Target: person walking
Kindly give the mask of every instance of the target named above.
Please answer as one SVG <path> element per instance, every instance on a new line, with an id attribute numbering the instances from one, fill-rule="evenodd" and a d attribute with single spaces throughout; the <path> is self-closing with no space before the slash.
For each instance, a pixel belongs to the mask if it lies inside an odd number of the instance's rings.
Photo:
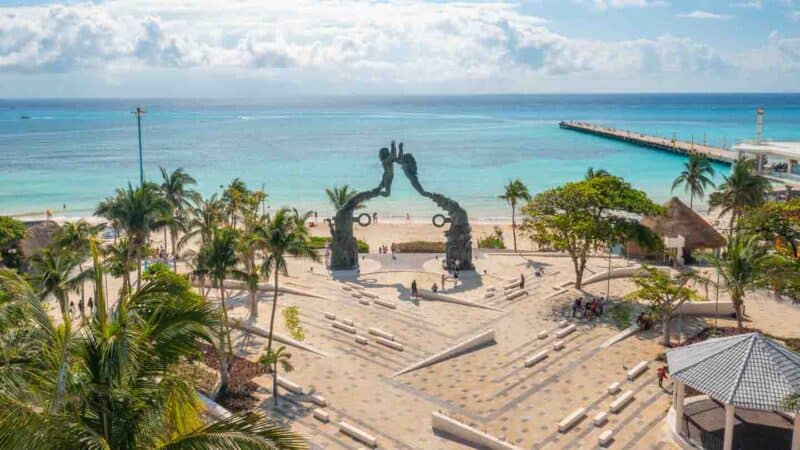
<path id="1" fill-rule="evenodd" d="M 91 297 L 89 297 L 88 302 L 88 308 L 90 316 L 92 313 L 93 315 L 94 309 L 93 298 Z"/>
<path id="2" fill-rule="evenodd" d="M 525 285 L 525 279 L 524 274 L 520 274 L 520 289 L 524 289 Z"/>
<path id="3" fill-rule="evenodd" d="M 79 300 L 78 304 L 78 308 L 81 318 L 82 324 L 85 320 L 85 305 L 84 300 L 83 298 Z"/>
<path id="4" fill-rule="evenodd" d="M 416 280 L 413 280 L 411 284 L 411 294 L 412 298 L 416 298 L 418 293 L 417 284 Z"/>
<path id="5" fill-rule="evenodd" d="M 442 273 L 441 278 L 441 287 L 443 291 L 445 289 L 446 275 L 445 273 Z"/>
<path id="6" fill-rule="evenodd" d="M 666 378 L 667 378 L 668 374 L 667 367 L 663 366 L 657 369 L 657 371 L 658 383 L 659 387 L 663 389 L 663 383 Z"/>
<path id="7" fill-rule="evenodd" d="M 75 311 L 74 302 L 72 301 L 70 301 L 69 306 L 69 310 L 70 318 L 74 319 L 74 315 Z"/>

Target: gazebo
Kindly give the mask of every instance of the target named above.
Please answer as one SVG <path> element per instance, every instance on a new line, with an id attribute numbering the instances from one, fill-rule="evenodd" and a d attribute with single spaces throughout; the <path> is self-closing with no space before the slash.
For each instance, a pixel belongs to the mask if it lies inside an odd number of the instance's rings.
<path id="1" fill-rule="evenodd" d="M 723 450 L 731 450 L 734 439 L 734 420 L 737 408 L 767 412 L 782 411 L 786 413 L 794 413 L 791 442 L 791 450 L 800 450 L 800 410 L 789 411 L 786 401 L 790 396 L 800 394 L 800 355 L 758 333 L 750 333 L 728 337 L 716 338 L 668 351 L 667 358 L 674 388 L 675 432 L 680 436 L 686 436 L 687 432 L 684 419 L 684 399 L 686 386 L 705 394 L 711 399 L 724 405 L 725 419 Z"/>

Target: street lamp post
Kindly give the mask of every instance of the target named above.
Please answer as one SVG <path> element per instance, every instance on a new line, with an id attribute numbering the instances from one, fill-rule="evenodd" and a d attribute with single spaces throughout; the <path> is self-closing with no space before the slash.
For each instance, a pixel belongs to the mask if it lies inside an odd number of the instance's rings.
<path id="1" fill-rule="evenodd" d="M 142 139 L 141 126 L 141 119 L 145 112 L 142 108 L 137 106 L 133 113 L 137 118 L 138 140 L 139 171 L 140 173 L 140 186 L 143 186 L 144 182 L 143 169 Z"/>

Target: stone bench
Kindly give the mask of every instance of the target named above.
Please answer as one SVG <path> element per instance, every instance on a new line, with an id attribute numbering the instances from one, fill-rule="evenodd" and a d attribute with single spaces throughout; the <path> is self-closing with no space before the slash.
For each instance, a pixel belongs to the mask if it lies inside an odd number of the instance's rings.
<path id="1" fill-rule="evenodd" d="M 558 323 L 558 327 L 561 328 L 567 327 L 570 323 L 568 320 L 563 320 Z"/>
<path id="2" fill-rule="evenodd" d="M 627 372 L 627 376 L 628 380 L 633 380 L 646 371 L 648 367 L 648 361 L 642 361 L 636 365 Z"/>
<path id="3" fill-rule="evenodd" d="M 494 297 L 494 292 L 487 292 L 484 294 L 484 298 L 490 298 Z"/>
<path id="4" fill-rule="evenodd" d="M 613 430 L 609 429 L 608 429 L 604 431 L 598 436 L 598 444 L 602 446 L 606 446 L 612 442 L 613 438 Z"/>
<path id="5" fill-rule="evenodd" d="M 585 417 L 586 413 L 586 408 L 582 407 L 574 411 L 558 423 L 558 432 L 564 433 L 570 429 Z"/>
<path id="6" fill-rule="evenodd" d="M 395 304 L 391 302 L 379 299 L 374 299 L 373 302 L 374 303 L 381 306 L 392 309 L 393 309 L 397 308 Z"/>
<path id="7" fill-rule="evenodd" d="M 350 319 L 341 319 L 341 321 L 340 322 L 346 325 L 350 326 L 354 326 L 354 322 Z"/>
<path id="8" fill-rule="evenodd" d="M 608 413 L 604 411 L 601 411 L 593 417 L 593 424 L 597 427 L 599 427 L 606 423 L 608 419 Z"/>
<path id="9" fill-rule="evenodd" d="M 368 305 L 370 304 L 369 300 L 362 298 L 358 300 L 359 303 L 363 305 Z"/>
<path id="10" fill-rule="evenodd" d="M 278 375 L 277 380 L 278 385 L 291 392 L 298 394 L 303 394 L 303 390 L 302 387 L 291 381 Z"/>
<path id="11" fill-rule="evenodd" d="M 333 328 L 335 328 L 355 335 L 356 331 L 355 327 L 339 322 L 333 322 L 332 324 Z"/>
<path id="12" fill-rule="evenodd" d="M 544 339 L 548 337 L 548 331 L 543 331 L 545 330 L 541 331 L 537 334 L 538 339 Z"/>
<path id="13" fill-rule="evenodd" d="M 566 327 L 561 329 L 556 332 L 556 337 L 560 339 L 565 337 L 574 332 L 578 329 L 577 328 L 575 324 L 571 324 Z"/>
<path id="14" fill-rule="evenodd" d="M 620 383 L 618 382 L 614 382 L 607 387 L 607 393 L 613 395 L 619 392 L 620 390 Z"/>
<path id="15" fill-rule="evenodd" d="M 313 417 L 320 421 L 324 423 L 328 423 L 330 421 L 330 417 L 328 412 L 320 408 L 315 408 L 313 411 Z"/>
<path id="16" fill-rule="evenodd" d="M 517 280 L 510 282 L 505 285 L 504 284 L 504 289 L 507 290 L 518 288 L 521 284 L 521 282 L 520 280 Z"/>
<path id="17" fill-rule="evenodd" d="M 363 288 L 363 287 L 357 284 L 349 282 L 345 282 L 344 284 L 354 290 L 362 290 Z"/>
<path id="18" fill-rule="evenodd" d="M 372 448 L 377 447 L 377 439 L 373 436 L 362 430 L 348 423 L 344 422 L 339 422 L 339 428 L 341 432 L 367 445 Z"/>
<path id="19" fill-rule="evenodd" d="M 564 347 L 564 342 L 559 340 L 553 342 L 552 348 L 557 351 L 563 349 Z"/>
<path id="20" fill-rule="evenodd" d="M 327 402 L 326 398 L 321 395 L 317 394 L 315 394 L 310 396 L 310 398 L 311 402 L 319 406 L 323 407 L 327 406 Z"/>
<path id="21" fill-rule="evenodd" d="M 354 339 L 355 339 L 355 342 L 359 344 L 366 345 L 368 344 L 368 341 L 366 337 L 360 335 L 356 335 Z"/>
<path id="22" fill-rule="evenodd" d="M 525 367 L 530 367 L 541 361 L 542 361 L 548 357 L 548 350 L 544 350 L 539 352 L 524 360 Z"/>
<path id="23" fill-rule="evenodd" d="M 350 286 L 344 285 L 343 284 L 342 289 L 345 291 L 352 291 L 352 288 Z"/>
<path id="24" fill-rule="evenodd" d="M 403 347 L 400 343 L 380 337 L 375 337 L 375 341 L 380 344 L 399 351 L 403 351 Z"/>
<path id="25" fill-rule="evenodd" d="M 366 291 L 361 291 L 362 296 L 373 299 L 377 299 L 378 297 L 378 295 L 374 293 Z"/>
<path id="26" fill-rule="evenodd" d="M 336 318 L 335 314 L 327 312 L 323 314 L 326 319 L 332 320 L 336 320 Z"/>
<path id="27" fill-rule="evenodd" d="M 351 294 L 353 298 L 358 299 L 360 299 L 362 297 L 360 293 L 358 292 L 354 292 Z"/>
<path id="28" fill-rule="evenodd" d="M 489 292 L 496 292 L 496 287 L 494 286 L 490 286 L 492 287 L 488 287 L 487 290 Z"/>
<path id="29" fill-rule="evenodd" d="M 616 398 L 609 406 L 609 410 L 615 414 L 620 412 L 628 404 L 634 400 L 634 393 L 632 390 L 628 390 Z"/>
<path id="30" fill-rule="evenodd" d="M 367 333 L 377 336 L 393 341 L 395 340 L 395 338 L 392 334 L 382 330 L 375 328 L 369 328 Z"/>
<path id="31" fill-rule="evenodd" d="M 506 299 L 510 301 L 523 296 L 527 295 L 527 292 L 523 290 L 519 290 L 506 294 Z"/>

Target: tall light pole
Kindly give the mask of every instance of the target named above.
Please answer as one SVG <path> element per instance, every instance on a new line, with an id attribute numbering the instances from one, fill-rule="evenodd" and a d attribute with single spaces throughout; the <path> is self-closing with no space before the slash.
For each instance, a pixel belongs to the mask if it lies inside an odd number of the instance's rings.
<path id="1" fill-rule="evenodd" d="M 142 116 L 146 113 L 142 108 L 137 106 L 133 114 L 137 117 L 138 139 L 139 164 L 140 178 L 140 186 L 143 186 L 144 182 L 143 169 L 142 138 L 141 127 L 141 120 Z"/>

